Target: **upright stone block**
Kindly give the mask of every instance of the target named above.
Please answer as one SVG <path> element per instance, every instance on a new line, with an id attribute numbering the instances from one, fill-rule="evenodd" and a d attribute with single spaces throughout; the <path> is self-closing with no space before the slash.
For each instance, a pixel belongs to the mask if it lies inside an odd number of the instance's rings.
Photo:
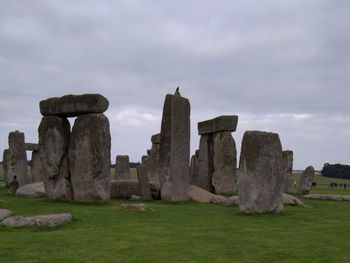
<path id="1" fill-rule="evenodd" d="M 213 161 L 214 150 L 214 146 L 212 136 L 211 134 L 205 134 L 207 135 L 202 135 L 200 138 L 199 148 L 198 169 L 198 178 L 195 182 L 194 180 L 194 185 L 206 190 L 210 192 L 214 192 L 214 188 L 212 184 Z"/>
<path id="2" fill-rule="evenodd" d="M 39 182 L 44 180 L 44 170 L 43 166 L 41 162 L 40 154 L 38 150 L 34 150 L 32 153 L 31 166 L 31 181 L 34 183 Z"/>
<path id="3" fill-rule="evenodd" d="M 110 194 L 111 178 L 110 171 L 111 163 L 110 159 L 111 141 L 110 131 L 108 118 L 102 114 L 84 114 L 86 115 L 81 115 L 76 119 L 72 130 L 69 148 L 69 153 L 71 180 L 74 191 L 74 200 L 82 202 L 104 202 L 110 200 Z"/>
<path id="4" fill-rule="evenodd" d="M 311 189 L 312 185 L 315 175 L 315 171 L 313 167 L 314 166 L 308 166 L 302 173 L 300 177 L 299 186 L 299 193 L 304 195 L 309 193 L 309 192 Z"/>
<path id="5" fill-rule="evenodd" d="M 68 148 L 70 137 L 70 124 L 67 119 L 55 116 L 50 116 L 46 117 L 43 117 L 39 126 L 38 133 L 39 131 L 39 153 L 44 172 L 44 185 L 47 196 L 51 199 L 68 200 L 72 200 L 72 188 L 70 180 L 68 153 Z"/>
<path id="6" fill-rule="evenodd" d="M 232 195 L 234 192 L 234 186 L 236 178 L 236 170 L 237 164 L 236 153 L 236 145 L 230 131 L 224 131 L 213 134 L 213 143 L 214 141 L 213 149 L 214 147 L 213 162 L 212 184 L 216 194 L 225 195 Z"/>
<path id="7" fill-rule="evenodd" d="M 190 166 L 190 185 L 196 185 L 198 184 L 199 170 L 199 150 L 196 150 L 195 154 L 191 157 Z"/>
<path id="8" fill-rule="evenodd" d="M 8 170 L 10 166 L 10 153 L 9 149 L 5 149 L 3 152 L 3 179 L 5 183 L 5 186 L 8 187 L 10 182 L 9 180 L 8 171 Z"/>
<path id="9" fill-rule="evenodd" d="M 130 175 L 129 160 L 129 156 L 127 155 L 117 155 L 116 158 L 115 177 L 115 179 L 119 180 L 120 179 L 131 179 Z"/>
<path id="10" fill-rule="evenodd" d="M 256 213 L 281 212 L 283 209 L 283 173 L 282 146 L 278 134 L 258 131 L 246 131 L 242 141 L 242 146 L 240 159 L 239 184 L 239 211 L 245 213 Z"/>
<path id="11" fill-rule="evenodd" d="M 149 181 L 147 175 L 147 171 L 144 165 L 139 165 L 137 168 L 137 174 L 139 182 L 141 195 L 143 200 L 152 200 L 151 188 L 150 187 Z"/>
<path id="12" fill-rule="evenodd" d="M 156 134 L 151 137 L 152 147 L 150 153 L 144 161 L 143 163 L 145 167 L 146 173 L 147 171 L 147 176 L 150 182 L 159 183 L 159 162 L 160 134 Z"/>
<path id="13" fill-rule="evenodd" d="M 166 95 L 163 111 L 160 140 L 160 174 L 161 196 L 162 200 L 174 202 L 188 200 L 188 190 L 190 178 L 189 174 L 190 144 L 190 105 L 189 100 L 181 96 L 179 92 L 176 92 L 175 95 Z"/>
<path id="14" fill-rule="evenodd" d="M 283 175 L 284 181 L 283 183 L 284 193 L 290 193 L 292 190 L 292 182 L 293 164 L 293 151 L 285 150 L 287 151 L 283 151 Z"/>
<path id="15" fill-rule="evenodd" d="M 10 132 L 8 140 L 9 144 L 10 165 L 8 168 L 8 174 L 7 172 L 9 183 L 11 183 L 14 179 L 15 175 L 19 186 L 20 187 L 30 182 L 27 173 L 27 168 L 28 164 L 27 160 L 25 142 L 24 133 L 17 131 L 13 132 Z"/>

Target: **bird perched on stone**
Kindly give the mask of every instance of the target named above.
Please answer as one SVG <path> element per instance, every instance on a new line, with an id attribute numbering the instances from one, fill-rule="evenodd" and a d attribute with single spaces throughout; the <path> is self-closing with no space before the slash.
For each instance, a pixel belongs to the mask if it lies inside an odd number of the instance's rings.
<path id="1" fill-rule="evenodd" d="M 174 95 L 181 96 L 179 91 L 179 87 L 177 87 Z"/>

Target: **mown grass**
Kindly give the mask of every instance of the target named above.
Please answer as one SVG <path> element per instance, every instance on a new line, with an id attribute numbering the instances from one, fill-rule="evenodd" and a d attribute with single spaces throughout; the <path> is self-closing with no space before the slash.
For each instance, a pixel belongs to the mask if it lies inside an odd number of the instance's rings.
<path id="1" fill-rule="evenodd" d="M 284 212 L 278 215 L 273 214 L 259 215 L 243 215 L 238 212 L 238 207 L 228 207 L 209 204 L 200 204 L 191 202 L 174 204 L 164 203 L 158 201 L 144 202 L 155 211 L 146 213 L 129 212 L 118 209 L 121 202 L 134 203 L 127 200 L 114 200 L 104 205 L 51 201 L 44 198 L 23 198 L 7 194 L 2 184 L 0 188 L 0 207 L 12 210 L 19 215 L 24 215 L 69 212 L 74 216 L 73 222 L 53 230 L 45 229 L 10 229 L 0 226 L 0 262 L 153 262 L 242 262 L 246 263 L 289 262 L 328 262 L 350 263 L 350 202 L 303 200 L 310 208 L 285 206 Z"/>

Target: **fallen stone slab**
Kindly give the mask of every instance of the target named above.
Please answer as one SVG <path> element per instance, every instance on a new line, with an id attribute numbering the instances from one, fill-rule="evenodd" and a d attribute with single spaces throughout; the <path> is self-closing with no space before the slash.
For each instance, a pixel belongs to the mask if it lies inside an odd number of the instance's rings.
<path id="1" fill-rule="evenodd" d="M 188 194 L 191 200 L 196 202 L 203 203 L 226 204 L 227 202 L 227 198 L 221 195 L 216 195 L 210 192 L 196 186 L 191 185 L 189 188 Z"/>
<path id="2" fill-rule="evenodd" d="M 60 214 L 36 215 L 37 216 L 11 216 L 2 221 L 1 225 L 2 224 L 7 227 L 13 228 L 22 227 L 46 227 L 53 228 L 58 226 L 64 224 L 71 222 L 72 218 L 72 215 L 68 213 L 62 213 Z"/>
<path id="3" fill-rule="evenodd" d="M 75 117 L 83 114 L 92 113 L 102 113 L 106 111 L 109 105 L 108 100 L 103 96 L 99 94 L 84 94 L 80 95 L 66 95 L 62 97 L 57 97 L 49 98 L 40 102 L 40 111 L 43 116 L 52 116 L 52 115 L 64 117 Z"/>
<path id="4" fill-rule="evenodd" d="M 304 206 L 304 203 L 298 199 L 299 198 L 293 196 L 289 194 L 283 193 L 283 201 L 285 205 L 300 205 Z"/>
<path id="5" fill-rule="evenodd" d="M 1 221 L 13 215 L 12 211 L 5 209 L 0 209 L 0 221 Z"/>
<path id="6" fill-rule="evenodd" d="M 222 116 L 216 117 L 216 118 L 204 121 L 198 123 L 198 134 L 201 135 L 210 134 L 222 131 L 232 131 L 230 132 L 236 131 L 238 120 L 238 116 L 236 115 L 224 115 Z"/>
<path id="7" fill-rule="evenodd" d="M 137 201 L 142 199 L 142 197 L 137 195 L 132 195 L 130 198 L 130 200 Z"/>
<path id="8" fill-rule="evenodd" d="M 350 195 L 341 195 L 323 194 L 307 194 L 309 195 L 304 195 L 303 198 L 311 199 L 322 200 L 342 201 L 350 201 Z"/>
<path id="9" fill-rule="evenodd" d="M 44 184 L 41 180 L 41 182 L 38 182 L 30 184 L 25 185 L 17 189 L 16 194 L 16 195 L 20 196 L 31 197 L 41 197 L 46 196 L 45 187 L 44 189 Z"/>
<path id="10" fill-rule="evenodd" d="M 146 205 L 142 204 L 128 204 L 122 203 L 120 206 L 121 209 L 131 211 L 137 211 L 144 212 L 153 211 L 153 209 L 147 207 Z"/>

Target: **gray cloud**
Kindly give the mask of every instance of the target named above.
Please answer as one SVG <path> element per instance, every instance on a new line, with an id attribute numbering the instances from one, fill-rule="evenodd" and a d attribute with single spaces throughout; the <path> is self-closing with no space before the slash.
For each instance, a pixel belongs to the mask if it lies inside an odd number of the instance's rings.
<path id="1" fill-rule="evenodd" d="M 38 107 L 39 101 L 48 97 L 59 96 L 69 93 L 99 92 L 109 99 L 110 107 L 107 113 L 111 123 L 113 154 L 120 153 L 130 154 L 132 160 L 137 161 L 150 145 L 150 136 L 159 131 L 162 106 L 165 94 L 172 92 L 179 84 L 183 95 L 190 99 L 192 108 L 192 151 L 197 147 L 196 122 L 223 114 L 240 114 L 239 130 L 234 135 L 239 145 L 244 129 L 261 129 L 279 132 L 284 146 L 295 150 L 297 169 L 313 163 L 319 169 L 324 162 L 349 162 L 350 149 L 347 139 L 350 135 L 349 126 L 350 107 L 348 107 L 350 72 L 350 25 L 347 11 L 350 6 L 349 1 L 303 1 L 299 0 L 279 1 L 274 0 L 256 1 L 82 1 L 47 1 L 31 0 L 25 1 L 5 0 L 0 3 L 0 77 L 2 100 L 0 107 L 0 149 L 7 147 L 7 133 L 17 129 L 25 131 L 28 142 L 37 140 L 36 130 L 41 118 Z"/>

